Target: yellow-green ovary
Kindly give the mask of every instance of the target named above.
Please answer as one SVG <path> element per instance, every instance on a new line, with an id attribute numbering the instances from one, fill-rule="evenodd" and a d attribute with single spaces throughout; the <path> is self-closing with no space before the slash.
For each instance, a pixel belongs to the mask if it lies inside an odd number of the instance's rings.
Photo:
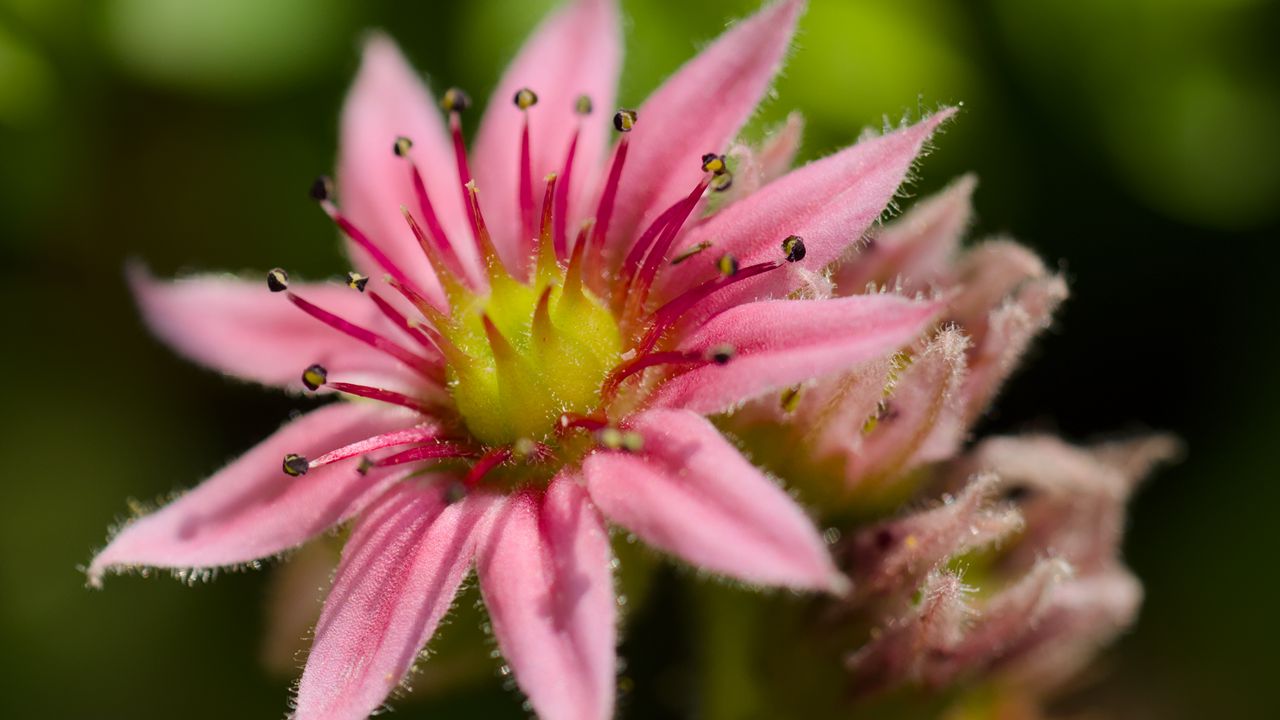
<path id="1" fill-rule="evenodd" d="M 449 388 L 470 434 L 486 445 L 505 445 L 523 438 L 541 440 L 551 433 L 559 416 L 566 412 L 585 413 L 598 403 L 601 383 L 620 358 L 621 342 L 618 326 L 609 310 L 588 293 L 563 295 L 560 284 L 553 286 L 549 300 L 551 331 L 535 333 L 534 314 L 542 290 L 505 278 L 495 282 L 488 297 L 475 298 L 455 311 L 453 325 L 444 333 L 468 359 L 448 364 Z M 515 351 L 512 357 L 498 357 L 488 341 L 481 315 L 486 314 Z"/>

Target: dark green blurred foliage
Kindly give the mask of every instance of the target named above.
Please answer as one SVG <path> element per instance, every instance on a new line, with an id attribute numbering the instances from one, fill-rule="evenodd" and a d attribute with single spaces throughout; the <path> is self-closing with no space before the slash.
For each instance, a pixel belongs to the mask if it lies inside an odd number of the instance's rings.
<path id="1" fill-rule="evenodd" d="M 262 672 L 258 660 L 267 572 L 233 574 L 190 588 L 168 579 L 111 578 L 102 593 L 85 590 L 78 570 L 132 496 L 148 501 L 196 482 L 306 404 L 234 383 L 185 364 L 147 336 L 121 279 L 125 258 L 142 257 L 159 272 L 284 266 L 311 278 L 344 270 L 333 230 L 304 194 L 313 175 L 331 169 L 338 111 L 364 28 L 386 27 L 438 87 L 457 83 L 482 99 L 528 29 L 551 3 L 505 0 L 457 3 L 207 0 L 0 0 L 0 249 L 6 342 L 0 365 L 7 391 L 1 440 L 6 467 L 0 528 L 0 716 L 13 718 L 276 717 L 285 712 L 289 681 Z M 749 135 L 799 107 L 810 119 L 803 155 L 813 158 L 853 141 L 861 127 L 962 100 L 966 109 L 920 167 L 917 196 L 970 169 L 979 173 L 979 232 L 1010 232 L 1068 271 L 1074 292 L 1058 325 L 1004 395 L 986 431 L 1052 427 L 1073 438 L 1146 427 L 1174 430 L 1189 443 L 1187 462 L 1161 474 L 1135 506 L 1127 556 L 1149 591 L 1141 623 L 1100 665 L 1083 698 L 1128 718 L 1280 717 L 1270 678 L 1278 639 L 1272 520 L 1280 496 L 1272 451 L 1280 423 L 1273 283 L 1280 198 L 1280 88 L 1275 46 L 1280 4 L 1260 0 L 813 0 L 786 73 Z M 697 612 L 737 591 L 701 588 L 686 571 L 662 571 L 651 591 L 632 598 L 622 708 L 632 717 L 691 717 L 709 693 L 738 693 L 754 679 L 732 667 L 702 677 L 699 658 L 732 654 L 742 639 L 699 624 Z M 751 0 L 698 4 L 673 0 L 625 0 L 628 51 L 620 101 L 633 105 Z M 502 689 L 495 660 L 493 678 L 446 696 L 399 703 L 404 717 L 522 716 L 519 697 Z"/>

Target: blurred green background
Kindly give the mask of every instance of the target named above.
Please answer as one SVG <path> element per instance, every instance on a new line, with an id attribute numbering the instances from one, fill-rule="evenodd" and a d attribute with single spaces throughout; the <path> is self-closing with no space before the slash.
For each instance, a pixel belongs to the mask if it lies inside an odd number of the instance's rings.
<path id="1" fill-rule="evenodd" d="M 290 679 L 265 673 L 258 662 L 268 571 L 230 575 L 190 588 L 167 578 L 110 578 L 103 593 L 86 590 L 79 570 L 131 496 L 148 500 L 193 483 L 268 432 L 305 402 L 234 384 L 180 361 L 145 333 L 123 285 L 122 263 L 139 256 L 159 272 L 287 266 L 313 278 L 344 270 L 332 227 L 305 195 L 312 177 L 331 168 L 339 108 L 365 28 L 386 27 L 437 88 L 457 84 L 481 99 L 550 0 L 478 0 L 466 3 L 314 0 L 0 0 L 0 258 L 10 275 L 0 286 L 6 331 L 0 369 L 7 393 L 0 439 L 6 468 L 0 490 L 0 716 L 8 718 L 278 717 L 284 714 Z M 1274 520 L 1280 489 L 1274 451 L 1280 425 L 1275 290 L 1280 184 L 1280 65 L 1276 61 L 1280 2 L 1247 0 L 812 0 L 791 63 L 751 133 L 800 107 L 810 120 L 802 155 L 817 157 L 853 141 L 862 126 L 960 100 L 966 109 L 920 166 L 919 195 L 967 170 L 977 171 L 980 233 L 1011 232 L 1067 271 L 1074 294 L 1059 322 L 1008 389 L 986 431 L 1053 428 L 1075 439 L 1147 427 L 1173 430 L 1186 439 L 1190 455 L 1143 490 L 1134 509 L 1127 555 L 1149 590 L 1141 623 L 1101 664 L 1090 699 L 1131 718 L 1280 717 L 1273 679 L 1277 641 Z M 695 654 L 679 612 L 680 584 L 666 575 L 651 607 L 634 609 L 640 632 L 623 646 L 634 717 L 682 717 L 694 712 Z M 627 51 L 620 101 L 634 106 L 730 17 L 748 12 L 756 1 L 625 0 Z M 485 681 L 447 697 L 398 703 L 403 716 L 523 717 L 518 695 L 500 687 L 495 662 Z"/>

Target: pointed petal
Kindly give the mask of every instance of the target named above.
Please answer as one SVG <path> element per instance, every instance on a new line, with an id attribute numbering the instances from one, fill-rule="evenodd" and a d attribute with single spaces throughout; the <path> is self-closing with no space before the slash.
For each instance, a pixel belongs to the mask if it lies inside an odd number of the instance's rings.
<path id="1" fill-rule="evenodd" d="M 616 666 L 616 610 L 610 565 L 612 556 L 605 527 L 585 491 L 572 476 L 559 475 L 540 498 L 529 490 L 510 497 L 488 526 L 478 552 L 477 567 L 481 588 L 500 648 L 537 715 L 548 720 L 604 720 L 612 716 Z"/>
<path id="2" fill-rule="evenodd" d="M 284 475 L 280 464 L 287 453 L 298 453 L 311 458 L 325 451 L 379 433 L 408 427 L 421 420 L 416 414 L 380 406 L 340 402 L 317 409 L 290 423 L 204 482 L 171 503 L 126 525 L 91 562 L 88 572 L 90 583 L 98 585 L 106 570 L 142 566 L 182 569 L 226 566 L 267 557 L 299 545 L 353 515 L 398 476 L 375 470 L 363 476 L 356 471 L 358 457 L 316 469 L 301 477 Z"/>
<path id="3" fill-rule="evenodd" d="M 720 412 L 762 393 L 845 370 L 865 361 L 893 352 L 913 342 L 939 314 L 940 303 L 910 300 L 887 294 L 820 300 L 768 300 L 736 306 L 713 318 L 679 345 L 684 350 L 704 353 L 720 345 L 732 346 L 736 353 L 726 365 L 704 365 L 670 379 L 656 391 L 653 402 L 658 406 L 687 408 L 704 414 Z"/>
<path id="4" fill-rule="evenodd" d="M 950 312 L 953 319 L 962 325 L 977 345 L 983 344 L 989 325 L 990 314 L 1015 295 L 1025 284 L 1046 278 L 1047 271 L 1042 260 L 1031 250 L 1012 240 L 987 240 L 965 253 L 956 271 L 956 283 L 960 290 L 950 303 Z"/>
<path id="5" fill-rule="evenodd" d="M 400 386 L 407 371 L 395 360 L 319 322 L 267 289 L 264 282 L 242 280 L 229 276 L 199 276 L 171 282 L 155 280 L 141 266 L 130 266 L 128 273 L 132 290 L 150 330 L 185 357 L 210 368 L 244 379 L 293 390 L 302 390 L 301 373 L 310 365 L 317 362 L 336 374 Z M 298 293 L 347 319 L 374 330 L 394 334 L 374 304 L 359 293 L 339 285 L 293 283 Z"/>
<path id="6" fill-rule="evenodd" d="M 1053 313 L 1069 294 L 1065 282 L 1059 275 L 1029 281 L 1007 302 L 991 312 L 984 323 L 986 330 L 976 341 L 969 360 L 970 372 L 964 386 L 965 419 L 969 425 L 989 406 L 1005 380 L 1010 376 L 1035 337 L 1051 324 Z"/>
<path id="7" fill-rule="evenodd" d="M 950 572 L 933 572 L 921 589 L 921 599 L 915 611 L 903 617 L 894 619 L 845 662 L 851 672 L 854 692 L 870 693 L 920 679 L 927 661 L 935 654 L 945 653 L 962 635 L 972 612 L 965 596 L 969 589 L 964 586 L 958 576 Z"/>
<path id="8" fill-rule="evenodd" d="M 523 267 L 527 259 L 515 257 L 521 238 L 521 215 L 519 199 L 520 151 L 524 113 L 512 104 L 515 93 L 522 88 L 530 88 L 538 95 L 538 103 L 529 110 L 531 159 L 535 203 L 543 196 L 543 179 L 549 172 L 561 173 L 571 139 L 579 125 L 583 126 L 570 179 L 569 228 L 575 228 L 584 215 L 585 192 L 594 186 L 603 164 L 622 55 L 621 29 L 615 0 L 573 0 L 542 23 L 514 58 L 491 97 L 475 141 L 473 171 L 484 201 L 486 219 L 496 246 L 509 267 Z M 592 98 L 593 115 L 582 119 L 575 114 L 575 100 L 583 94 Z"/>
<path id="9" fill-rule="evenodd" d="M 377 709 L 401 681 L 451 605 L 471 562 L 477 529 L 495 496 L 477 493 L 451 505 L 445 503 L 438 483 L 430 487 L 409 480 L 390 490 L 361 517 L 343 552 L 343 557 L 315 633 L 315 639 L 298 689 L 295 720 L 361 720 Z"/>
<path id="10" fill-rule="evenodd" d="M 972 195 L 977 183 L 974 175 L 963 175 L 940 192 L 917 203 L 901 217 L 888 224 L 854 255 L 840 264 L 836 271 L 836 282 L 841 294 L 855 294 L 865 292 L 869 283 L 887 287 L 899 279 L 905 292 L 925 291 L 933 284 L 948 279 L 954 257 L 972 218 Z"/>
<path id="11" fill-rule="evenodd" d="M 671 553 L 696 566 L 756 584 L 842 591 L 847 582 L 836 572 L 819 531 L 792 498 L 754 467 L 705 418 L 684 410 L 651 410 L 631 419 L 627 425 L 644 437 L 643 453 L 598 452 L 586 458 L 584 471 L 592 498 L 608 517 L 656 547 Z"/>
<path id="12" fill-rule="evenodd" d="M 452 146 L 432 94 L 389 37 L 375 33 L 365 43 L 361 66 L 346 99 L 341 116 L 339 160 L 337 178 L 339 200 L 344 212 L 424 291 L 436 299 L 443 298 L 440 286 L 400 211 L 401 205 L 415 212 L 421 222 L 408 163 L 393 153 L 393 145 L 400 135 L 414 142 L 410 154 L 422 171 L 435 212 L 460 258 L 478 271 L 478 263 L 462 201 Z M 359 247 L 348 241 L 347 246 L 354 263 L 373 278 L 385 273 Z"/>
<path id="13" fill-rule="evenodd" d="M 768 136 L 761 145 L 756 153 L 764 181 L 769 182 L 785 174 L 790 171 L 801 145 L 805 124 L 803 115 L 798 111 L 792 111 L 788 115 L 783 125 Z"/>
<path id="14" fill-rule="evenodd" d="M 865 140 L 841 152 L 800 168 L 761 189 L 749 201 L 737 203 L 688 233 L 682 243 L 687 247 L 703 241 L 715 242 L 715 257 L 728 252 L 745 265 L 776 260 L 782 256 L 781 241 L 791 235 L 801 235 L 808 250 L 803 260 L 787 267 L 785 271 L 764 274 L 716 295 L 714 305 L 708 305 L 707 313 L 755 297 L 783 297 L 797 286 L 797 269 L 822 270 L 854 244 L 883 212 L 905 178 L 907 171 L 936 127 L 955 112 L 950 108 L 908 128 L 880 137 Z M 715 268 L 709 263 L 686 263 L 669 269 L 663 287 L 672 294 L 714 276 Z"/>
<path id="15" fill-rule="evenodd" d="M 658 214 L 692 189 L 702 176 L 699 159 L 706 152 L 724 152 L 765 93 L 788 48 L 803 4 L 800 0 L 780 0 L 735 25 L 685 65 L 648 98 L 638 111 L 638 122 L 631 133 L 629 154 L 609 232 L 609 242 L 627 247 Z"/>
<path id="16" fill-rule="evenodd" d="M 1023 523 L 1018 511 L 993 503 L 1000 484 L 994 475 L 981 475 L 973 479 L 953 501 L 897 519 L 883 522 L 858 532 L 850 547 L 848 560 L 856 587 L 863 596 L 879 595 L 898 600 L 908 598 L 926 575 L 951 558 L 997 542 L 1022 528 Z"/>
<path id="17" fill-rule="evenodd" d="M 940 422 L 946 419 L 957 420 L 963 413 L 961 389 L 965 374 L 965 355 L 969 342 L 957 329 L 944 329 L 916 355 L 894 383 L 890 396 L 884 400 L 874 424 L 863 436 L 860 443 L 847 454 L 846 475 L 851 485 L 877 482 L 901 476 L 924 462 L 949 457 L 956 451 L 963 437 L 959 422 L 948 422 L 940 427 Z"/>

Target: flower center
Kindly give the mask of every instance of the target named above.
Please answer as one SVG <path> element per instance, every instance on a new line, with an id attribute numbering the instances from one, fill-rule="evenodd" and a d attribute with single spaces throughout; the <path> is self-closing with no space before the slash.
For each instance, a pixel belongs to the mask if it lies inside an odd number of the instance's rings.
<path id="1" fill-rule="evenodd" d="M 528 285 L 506 276 L 495 280 L 487 297 L 476 297 L 456 308 L 450 322 L 439 330 L 456 352 L 448 352 L 447 385 L 461 417 L 472 435 L 485 445 L 506 445 L 522 439 L 541 440 L 553 432 L 556 419 L 566 413 L 587 413 L 599 403 L 602 381 L 619 360 L 622 343 L 618 325 L 610 311 L 579 284 L 566 287 L 566 275 L 555 268 L 553 282 Z"/>

